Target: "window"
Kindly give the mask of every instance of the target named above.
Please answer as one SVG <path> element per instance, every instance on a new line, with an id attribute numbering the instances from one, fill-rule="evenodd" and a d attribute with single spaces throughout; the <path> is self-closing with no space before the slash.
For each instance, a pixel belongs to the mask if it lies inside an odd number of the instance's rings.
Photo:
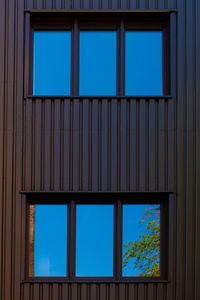
<path id="1" fill-rule="evenodd" d="M 60 277 L 67 280 L 91 280 L 95 279 L 112 280 L 141 279 L 145 277 L 152 278 L 161 278 L 163 279 L 167 277 L 167 246 L 168 196 L 163 193 L 162 198 L 155 194 L 152 198 L 133 195 L 118 197 L 114 194 L 108 195 L 106 193 L 102 196 L 97 193 L 70 197 L 64 194 L 61 196 L 40 196 L 40 202 L 35 196 L 31 196 L 31 202 L 28 196 L 29 218 L 29 229 L 28 246 L 29 250 L 28 267 L 28 277 L 37 279 L 46 277 L 54 279 Z"/>
<path id="2" fill-rule="evenodd" d="M 55 21 L 55 26 L 53 27 L 45 23 L 45 17 L 42 23 L 32 17 L 33 39 L 32 45 L 33 51 L 33 66 L 30 72 L 30 81 L 28 93 L 34 96 L 80 96 L 85 97 L 98 96 L 160 96 L 169 95 L 169 86 L 168 35 L 168 21 L 165 17 L 154 20 L 151 18 L 143 20 L 135 16 L 126 18 L 126 21 L 120 17 L 112 20 L 96 18 L 96 20 L 89 18 L 72 19 L 63 17 Z"/>

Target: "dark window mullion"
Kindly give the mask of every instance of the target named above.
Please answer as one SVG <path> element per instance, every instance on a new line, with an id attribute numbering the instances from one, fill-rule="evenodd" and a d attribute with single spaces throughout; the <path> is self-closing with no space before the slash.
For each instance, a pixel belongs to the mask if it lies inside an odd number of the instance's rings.
<path id="1" fill-rule="evenodd" d="M 75 200 L 72 200 L 70 203 L 70 212 L 69 229 L 70 233 L 69 240 L 69 245 L 70 243 L 69 249 L 70 253 L 69 254 L 69 262 L 68 260 L 69 265 L 68 270 L 69 268 L 69 278 L 70 280 L 74 280 L 75 276 L 75 262 L 76 244 L 76 205 Z"/>
<path id="2" fill-rule="evenodd" d="M 122 18 L 119 25 L 118 33 L 117 50 L 117 96 L 124 96 L 125 94 L 125 30 L 124 21 Z"/>
<path id="3" fill-rule="evenodd" d="M 117 207 L 117 239 L 116 243 L 117 253 L 116 264 L 117 262 L 116 268 L 117 276 L 117 280 L 120 280 L 122 277 L 122 223 L 123 225 L 122 218 L 122 201 L 120 200 L 118 200 Z"/>
<path id="4" fill-rule="evenodd" d="M 74 96 L 78 96 L 79 94 L 79 33 L 78 20 L 76 19 L 74 20 L 73 31 L 73 37 L 72 56 L 72 80 L 71 78 L 72 82 L 71 88 L 72 86 L 71 95 Z"/>

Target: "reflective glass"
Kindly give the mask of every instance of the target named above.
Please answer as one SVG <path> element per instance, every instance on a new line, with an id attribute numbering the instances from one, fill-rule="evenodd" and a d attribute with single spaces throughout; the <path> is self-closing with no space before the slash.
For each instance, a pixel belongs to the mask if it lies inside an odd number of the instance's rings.
<path id="1" fill-rule="evenodd" d="M 126 31 L 125 40 L 125 94 L 129 96 L 131 95 L 140 96 L 162 95 L 162 31 Z"/>
<path id="2" fill-rule="evenodd" d="M 117 36 L 115 31 L 80 31 L 80 58 L 79 91 L 79 95 L 95 95 L 99 96 L 104 95 L 116 95 L 116 50 Z"/>
<path id="3" fill-rule="evenodd" d="M 67 262 L 67 205 L 40 205 L 30 205 L 29 224 L 29 276 L 66 276 Z"/>
<path id="4" fill-rule="evenodd" d="M 122 276 L 137 276 L 141 277 L 145 276 L 150 277 L 155 277 L 160 276 L 160 205 L 150 204 L 151 205 L 146 204 L 142 205 L 138 204 L 128 204 L 123 206 L 123 247 L 122 251 L 123 255 L 122 262 Z"/>
<path id="5" fill-rule="evenodd" d="M 95 276 L 113 276 L 113 246 L 114 218 L 114 205 L 99 205 L 95 204 L 93 205 L 77 205 L 76 210 L 76 276 L 82 276 L 86 277 Z"/>
<path id="6" fill-rule="evenodd" d="M 33 66 L 33 95 L 70 95 L 70 82 L 71 60 L 71 32 L 67 31 L 34 31 L 34 43 Z"/>

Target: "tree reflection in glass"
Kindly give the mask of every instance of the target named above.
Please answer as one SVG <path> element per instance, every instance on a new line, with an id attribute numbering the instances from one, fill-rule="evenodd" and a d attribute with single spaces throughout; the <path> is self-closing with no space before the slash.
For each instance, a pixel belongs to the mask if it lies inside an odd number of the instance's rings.
<path id="1" fill-rule="evenodd" d="M 160 276 L 160 205 L 139 205 L 128 204 L 123 206 L 123 251 L 122 272 L 123 276 L 138 276 L 155 277 Z"/>
<path id="2" fill-rule="evenodd" d="M 55 277 L 66 276 L 67 248 L 67 205 L 50 205 L 37 204 L 35 205 L 30 205 L 29 208 L 29 276 L 32 277 Z"/>

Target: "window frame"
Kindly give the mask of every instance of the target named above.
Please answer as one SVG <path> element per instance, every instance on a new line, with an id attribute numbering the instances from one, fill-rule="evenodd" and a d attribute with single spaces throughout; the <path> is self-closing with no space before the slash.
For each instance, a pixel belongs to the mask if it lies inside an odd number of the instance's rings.
<path id="1" fill-rule="evenodd" d="M 133 95 L 129 96 L 125 95 L 125 34 L 126 30 L 149 31 L 162 31 L 162 90 L 163 88 L 162 95 L 156 96 L 160 98 L 170 95 L 170 41 L 169 32 L 170 30 L 169 15 L 160 13 L 161 14 L 144 14 L 123 12 L 123 13 L 108 14 L 102 17 L 101 13 L 70 13 L 72 14 L 64 13 L 59 15 L 55 14 L 43 14 L 42 18 L 39 13 L 29 14 L 26 15 L 25 53 L 25 86 L 24 90 L 25 98 L 33 97 L 38 98 L 44 97 L 49 98 L 61 98 L 79 97 L 83 98 L 90 97 L 113 97 L 111 98 L 120 97 L 147 97 L 140 95 Z M 71 30 L 71 70 L 70 85 L 71 83 L 70 95 L 63 96 L 57 95 L 33 95 L 33 58 L 34 36 L 34 30 L 46 30 L 48 31 Z M 80 49 L 79 45 L 80 33 L 81 30 L 95 31 L 96 30 L 116 30 L 117 36 L 117 45 L 116 49 L 117 53 L 116 70 L 117 68 L 116 81 L 116 95 L 110 96 L 105 95 L 99 96 L 94 95 L 90 96 L 85 95 L 80 97 L 79 92 L 79 53 Z M 150 95 L 148 96 L 154 98 L 155 95 Z"/>
<path id="2" fill-rule="evenodd" d="M 142 282 L 156 282 L 166 280 L 168 279 L 168 254 L 169 210 L 169 193 L 102 193 L 104 192 L 98 193 L 93 192 L 85 193 L 35 193 L 26 193 L 25 199 L 26 205 L 26 213 L 25 256 L 25 278 L 27 281 L 42 282 L 46 281 L 55 282 L 117 282 L 115 281 L 126 282 L 128 281 L 133 282 L 137 281 Z M 67 241 L 67 276 L 63 277 L 33 277 L 29 276 L 29 206 L 36 204 L 68 204 Z M 75 276 L 76 244 L 76 204 L 114 204 L 114 236 L 113 249 L 114 253 L 113 258 L 113 276 L 83 277 Z M 160 276 L 156 277 L 122 276 L 122 246 L 123 236 L 122 238 L 123 224 L 122 215 L 123 213 L 122 208 L 123 204 L 160 204 Z"/>

